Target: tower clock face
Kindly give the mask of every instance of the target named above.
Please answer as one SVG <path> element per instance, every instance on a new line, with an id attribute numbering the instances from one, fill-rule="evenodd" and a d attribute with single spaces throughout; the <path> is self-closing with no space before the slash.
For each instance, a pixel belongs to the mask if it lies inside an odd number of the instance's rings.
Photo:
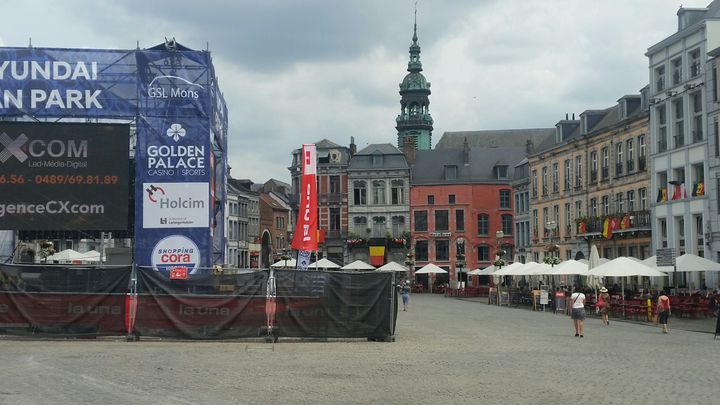
<path id="1" fill-rule="evenodd" d="M 341 154 L 340 151 L 336 150 L 331 150 L 329 153 L 329 160 L 332 162 L 336 162 L 334 163 L 340 162 L 341 158 Z"/>

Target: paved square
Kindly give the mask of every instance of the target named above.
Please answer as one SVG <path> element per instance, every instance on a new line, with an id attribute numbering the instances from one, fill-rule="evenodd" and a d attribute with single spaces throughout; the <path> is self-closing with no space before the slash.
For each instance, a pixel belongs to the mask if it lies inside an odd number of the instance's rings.
<path id="1" fill-rule="evenodd" d="M 671 318 L 670 334 L 662 335 L 658 327 L 614 321 L 607 328 L 597 319 L 587 319 L 585 339 L 575 338 L 569 316 L 490 306 L 480 302 L 417 294 L 412 296 L 409 312 L 400 311 L 395 343 L 356 341 L 302 342 L 283 340 L 274 345 L 255 341 L 207 342 L 146 339 L 132 344 L 117 339 L 79 340 L 0 340 L 0 403 L 21 404 L 60 403 L 120 404 L 351 403 L 477 403 L 500 404 L 537 403 L 578 404 L 717 403 L 719 396 L 717 366 L 720 362 L 720 339 L 713 341 L 713 334 L 674 330 Z"/>

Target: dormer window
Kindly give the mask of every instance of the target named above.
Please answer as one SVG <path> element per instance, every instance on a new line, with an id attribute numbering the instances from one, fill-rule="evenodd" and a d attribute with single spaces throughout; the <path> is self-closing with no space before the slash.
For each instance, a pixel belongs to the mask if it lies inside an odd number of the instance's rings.
<path id="1" fill-rule="evenodd" d="M 502 179 L 507 178 L 508 172 L 508 166 L 506 165 L 496 165 L 494 168 L 495 175 L 496 179 Z"/>
<path id="2" fill-rule="evenodd" d="M 457 178 L 457 166 L 453 165 L 448 165 L 444 167 L 445 171 L 445 180 L 456 180 Z"/>
<path id="3" fill-rule="evenodd" d="M 383 155 L 373 155 L 372 158 L 372 163 L 374 167 L 378 167 L 383 165 Z"/>

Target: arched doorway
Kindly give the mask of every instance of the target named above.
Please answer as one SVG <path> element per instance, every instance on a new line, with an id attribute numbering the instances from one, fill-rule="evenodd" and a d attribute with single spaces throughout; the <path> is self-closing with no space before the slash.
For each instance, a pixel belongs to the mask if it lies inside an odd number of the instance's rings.
<path id="1" fill-rule="evenodd" d="M 272 248 L 272 238 L 270 233 L 268 230 L 264 230 L 262 236 L 261 249 L 260 264 L 260 268 L 269 268 L 272 263 L 270 262 L 271 258 Z"/>

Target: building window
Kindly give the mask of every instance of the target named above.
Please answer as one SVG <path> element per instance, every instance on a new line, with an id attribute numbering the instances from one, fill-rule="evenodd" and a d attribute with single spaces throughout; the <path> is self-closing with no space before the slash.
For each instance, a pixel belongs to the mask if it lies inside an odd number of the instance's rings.
<path id="1" fill-rule="evenodd" d="M 511 191 L 509 190 L 500 190 L 500 208 L 503 209 L 511 209 Z"/>
<path id="2" fill-rule="evenodd" d="M 445 179 L 448 180 L 456 180 L 457 178 L 457 166 L 453 165 L 449 165 L 444 167 L 445 169 Z"/>
<path id="3" fill-rule="evenodd" d="M 702 141 L 704 137 L 702 113 L 703 110 L 702 105 L 702 101 L 701 92 L 699 91 L 692 94 L 691 97 L 693 104 L 693 124 L 692 134 L 693 142 L 697 142 Z"/>
<path id="4" fill-rule="evenodd" d="M 503 214 L 501 217 L 501 224 L 504 235 L 512 235 L 513 233 L 513 219 L 512 215 L 507 214 Z"/>
<path id="5" fill-rule="evenodd" d="M 428 205 L 434 205 L 434 200 L 435 202 L 434 195 L 428 195 L 427 197 L 427 201 Z"/>
<path id="6" fill-rule="evenodd" d="M 417 232 L 427 232 L 428 228 L 428 211 L 414 211 L 414 230 Z"/>
<path id="7" fill-rule="evenodd" d="M 682 80 L 682 59 L 683 58 L 679 57 L 675 59 L 674 58 L 671 62 L 672 74 L 672 84 L 673 86 L 677 86 Z"/>
<path id="8" fill-rule="evenodd" d="M 376 180 L 372 182 L 373 188 L 373 205 L 385 205 L 385 181 L 381 180 Z"/>
<path id="9" fill-rule="evenodd" d="M 374 167 L 379 167 L 383 165 L 383 155 L 373 155 L 372 158 L 372 163 Z"/>
<path id="10" fill-rule="evenodd" d="M 699 76 L 702 70 L 702 67 L 700 59 L 700 49 L 695 49 L 689 53 L 690 65 L 690 77 L 693 78 Z"/>
<path id="11" fill-rule="evenodd" d="M 353 218 L 354 228 L 354 233 L 359 236 L 365 235 L 365 234 L 367 230 L 367 218 L 363 216 L 358 216 L 360 217 L 355 217 Z"/>
<path id="12" fill-rule="evenodd" d="M 416 240 L 415 243 L 415 257 L 416 261 L 423 262 L 428 261 L 428 240 Z"/>
<path id="13" fill-rule="evenodd" d="M 454 205 L 456 203 L 456 199 L 454 194 L 450 194 L 448 197 L 448 203 L 452 205 Z"/>
<path id="14" fill-rule="evenodd" d="M 507 174 L 508 170 L 507 171 L 508 166 L 504 165 L 498 165 L 496 166 L 495 167 L 495 171 L 496 179 L 503 179 L 507 178 Z"/>
<path id="15" fill-rule="evenodd" d="M 330 208 L 329 212 L 330 218 L 330 230 L 336 231 L 340 230 L 340 208 Z"/>
<path id="16" fill-rule="evenodd" d="M 564 162 L 564 191 L 569 191 L 571 187 L 571 160 L 567 158 Z"/>
<path id="17" fill-rule="evenodd" d="M 622 175 L 623 171 L 624 162 L 623 161 L 623 143 L 619 142 L 616 145 L 616 176 L 618 176 Z"/>
<path id="18" fill-rule="evenodd" d="M 537 209 L 533 209 L 532 213 L 533 229 L 533 239 L 537 239 L 538 235 L 539 225 L 538 211 Z"/>
<path id="19" fill-rule="evenodd" d="M 478 257 L 477 258 L 478 262 L 486 262 L 490 261 L 490 251 L 489 246 L 485 245 L 481 245 L 477 246 Z"/>
<path id="20" fill-rule="evenodd" d="M 596 217 L 598 216 L 597 207 L 597 198 L 591 198 L 590 200 L 589 215 L 592 217 Z"/>
<path id="21" fill-rule="evenodd" d="M 405 217 L 403 216 L 393 216 L 392 218 L 393 236 L 398 237 L 402 235 L 405 231 Z"/>
<path id="22" fill-rule="evenodd" d="M 456 230 L 459 231 L 464 231 L 464 210 L 457 210 L 455 211 L 456 221 Z"/>
<path id="23" fill-rule="evenodd" d="M 606 195 L 601 197 L 602 203 L 603 215 L 609 215 L 610 213 L 610 207 L 609 200 L 609 196 Z"/>
<path id="24" fill-rule="evenodd" d="M 532 174 L 532 196 L 533 198 L 537 198 L 538 194 L 538 180 L 537 171 L 533 169 Z"/>
<path id="25" fill-rule="evenodd" d="M 387 232 L 386 222 L 386 218 L 383 216 L 373 216 L 373 237 L 379 238 L 386 236 Z"/>
<path id="26" fill-rule="evenodd" d="M 553 163 L 552 168 L 553 172 L 552 173 L 553 179 L 552 183 L 552 187 L 553 193 L 558 193 L 559 191 L 559 167 L 558 163 Z"/>
<path id="27" fill-rule="evenodd" d="M 629 173 L 633 171 L 634 169 L 634 159 L 635 161 L 634 152 L 634 141 L 633 139 L 629 139 L 626 143 L 627 155 L 627 172 Z"/>
<path id="28" fill-rule="evenodd" d="M 602 150 L 602 179 L 607 179 L 609 176 L 609 148 L 605 146 Z"/>
<path id="29" fill-rule="evenodd" d="M 434 212 L 435 220 L 435 231 L 445 231 L 449 230 L 448 210 L 437 210 Z"/>
<path id="30" fill-rule="evenodd" d="M 441 261 L 449 261 L 449 240 L 435 240 L 435 256 L 436 260 Z"/>
<path id="31" fill-rule="evenodd" d="M 575 188 L 580 189 L 582 188 L 582 183 L 583 169 L 582 158 L 581 156 L 577 156 L 575 160 L 575 174 L 576 172 L 575 181 Z"/>
<path id="32" fill-rule="evenodd" d="M 628 190 L 627 193 L 628 208 L 628 212 L 631 212 L 635 211 L 636 206 L 635 195 L 635 191 L 633 190 Z"/>
<path id="33" fill-rule="evenodd" d="M 543 197 L 548 195 L 548 184 L 549 186 L 548 179 L 548 168 L 543 166 L 542 171 L 542 193 Z"/>
<path id="34" fill-rule="evenodd" d="M 488 235 L 489 233 L 489 216 L 486 214 L 478 214 L 477 220 L 478 234 L 479 235 Z"/>
<path id="35" fill-rule="evenodd" d="M 658 122 L 658 152 L 665 152 L 667 149 L 667 123 L 666 110 L 665 103 L 656 109 L 657 120 Z"/>
<path id="36" fill-rule="evenodd" d="M 365 181 L 353 181 L 353 205 L 367 205 L 367 190 Z"/>
<path id="37" fill-rule="evenodd" d="M 277 217 L 276 218 L 276 229 L 277 229 L 281 230 L 285 228 L 285 218 L 279 216 Z"/>
<path id="38" fill-rule="evenodd" d="M 337 194 L 341 193 L 340 182 L 340 176 L 335 175 L 331 175 L 330 177 L 329 175 L 329 193 L 332 194 Z"/>
<path id="39" fill-rule="evenodd" d="M 660 92 L 664 90 L 665 88 L 665 67 L 663 66 L 659 66 L 654 70 L 655 74 L 655 90 L 656 92 Z"/>
<path id="40" fill-rule="evenodd" d="M 638 149 L 639 147 L 638 156 L 638 170 L 640 171 L 644 171 L 646 167 L 646 150 L 645 135 L 641 135 L 639 136 L 638 137 Z"/>
<path id="41" fill-rule="evenodd" d="M 565 237 L 571 237 L 572 219 L 571 204 L 569 203 L 565 203 L 565 220 L 566 232 Z"/>
<path id="42" fill-rule="evenodd" d="M 404 204 L 404 182 L 401 180 L 391 180 L 391 204 L 396 205 L 400 205 Z"/>
<path id="43" fill-rule="evenodd" d="M 647 210 L 647 189 L 645 188 L 639 188 L 638 191 L 640 205 L 639 209 L 642 211 Z"/>
<path id="44" fill-rule="evenodd" d="M 624 193 L 620 192 L 621 193 L 616 193 L 616 211 L 617 213 L 621 213 L 625 212 L 624 209 Z"/>
<path id="45" fill-rule="evenodd" d="M 597 182 L 598 176 L 598 162 L 597 151 L 593 150 L 590 154 L 590 166 L 591 171 L 590 176 L 590 182 L 593 183 Z"/>
<path id="46" fill-rule="evenodd" d="M 675 149 L 684 145 L 684 109 L 682 97 L 676 101 L 672 103 L 673 108 L 674 112 L 675 126 L 675 130 L 673 136 L 674 144 Z"/>

